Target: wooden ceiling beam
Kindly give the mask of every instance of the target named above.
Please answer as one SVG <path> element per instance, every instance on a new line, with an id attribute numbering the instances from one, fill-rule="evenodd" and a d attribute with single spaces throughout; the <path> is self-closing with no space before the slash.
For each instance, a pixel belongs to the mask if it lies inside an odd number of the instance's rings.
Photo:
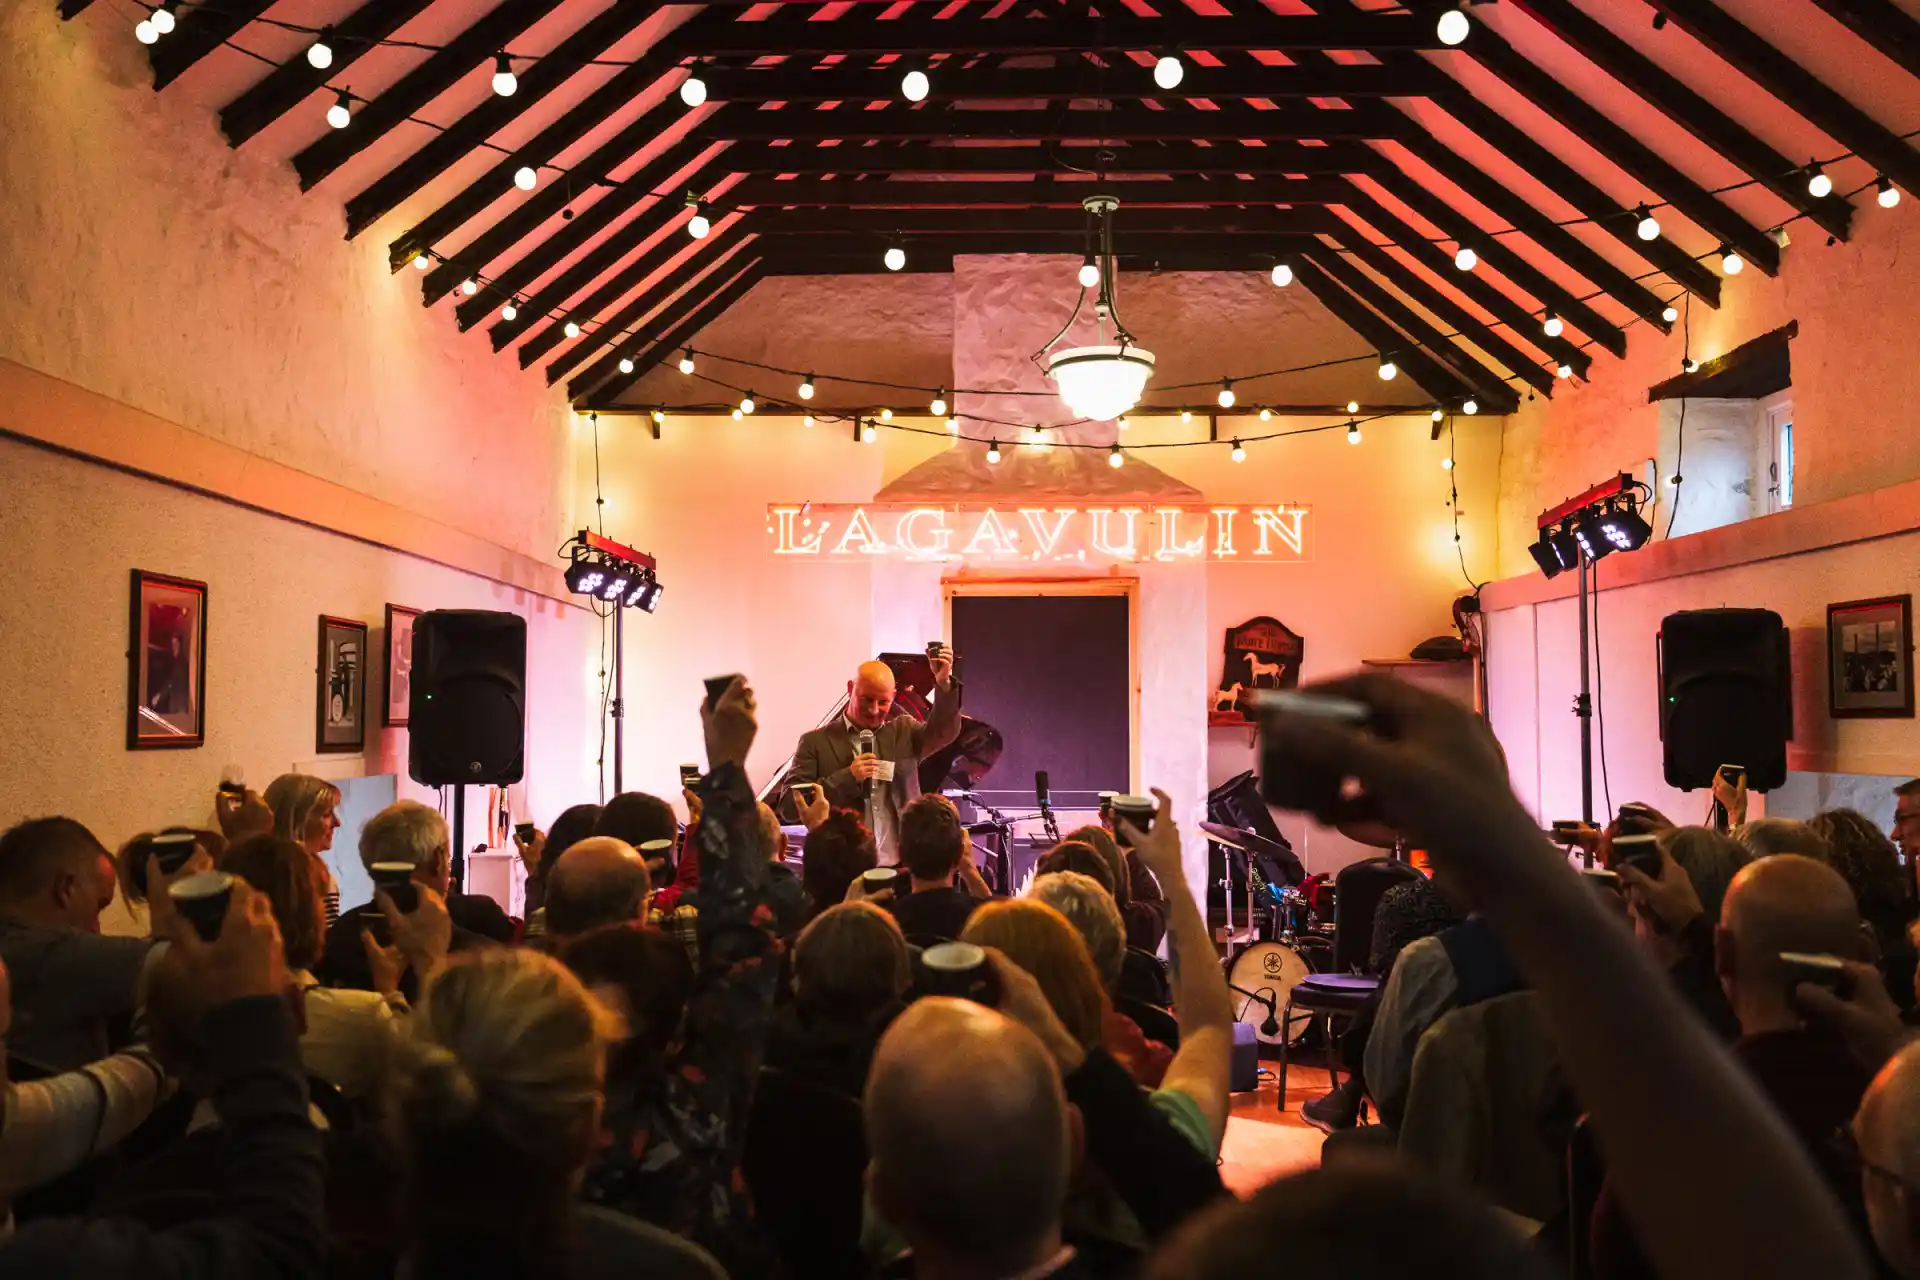
<path id="1" fill-rule="evenodd" d="M 1210 245 L 1187 233 L 1124 237 L 1116 255 L 1123 275 L 1176 271 L 1242 271 L 1265 275 L 1281 255 L 1274 249 L 1285 237 L 1251 247 L 1236 238 Z M 781 264 L 779 274 L 834 274 L 828 267 L 841 263 L 855 264 L 854 274 L 881 274 L 883 242 L 871 236 L 822 236 L 767 233 L 754 243 L 769 262 Z M 959 254 L 1057 254 L 1077 256 L 1084 251 L 1084 236 L 1066 232 L 1035 232 L 1018 238 L 960 230 L 917 233 L 904 242 L 907 272 L 917 269 L 924 258 L 949 261 Z"/>
<path id="2" fill-rule="evenodd" d="M 1093 146 L 1079 143 L 1050 146 L 942 146 L 915 143 L 899 146 L 779 146 L 767 143 L 735 143 L 726 154 L 733 171 L 746 174 L 1033 174 L 1095 173 L 1104 163 L 1107 174 L 1338 174 L 1369 171 L 1389 163 L 1379 153 L 1360 143 L 1336 141 L 1320 148 L 1279 140 L 1262 146 L 1239 145 Z"/>
<path id="3" fill-rule="evenodd" d="M 1404 131 L 1405 117 L 1370 104 L 1344 110 L 1277 110 L 1237 112 L 1186 110 L 1128 112 L 1108 111 L 914 109 L 886 110 L 751 109 L 737 103 L 720 109 L 701 124 L 707 136 L 734 141 L 778 141 L 799 142 L 840 140 L 921 141 L 960 139 L 1047 141 L 1057 139 L 1177 141 L 1271 139 L 1288 140 L 1338 140 L 1392 138 Z"/>
<path id="4" fill-rule="evenodd" d="M 1680 28 L 1822 131 L 1910 191 L 1920 191 L 1920 153 L 1793 60 L 1709 0 L 1651 0 Z"/>
<path id="5" fill-rule="evenodd" d="M 584 332 L 544 370 L 548 384 L 558 381 L 602 349 L 618 342 L 622 334 L 656 309 L 663 301 L 674 297 L 693 282 L 715 270 L 722 270 L 737 251 L 756 257 L 758 249 L 740 249 L 744 237 L 735 236 L 715 245 L 711 251 L 689 254 L 662 277 L 638 293 L 604 323 Z M 556 341 L 542 344 L 546 331 L 529 341 L 518 352 L 521 368 L 529 367 L 541 353 L 565 339 L 562 322 L 549 327 Z"/>
<path id="6" fill-rule="evenodd" d="M 763 177 L 745 179 L 727 191 L 727 203 L 740 206 L 860 208 L 926 208 L 941 207 L 1080 208 L 1084 199 L 1099 193 L 1119 198 L 1123 210 L 1188 206 L 1324 204 L 1339 200 L 1349 188 L 1345 181 L 1333 178 L 1262 178 L 1214 182 L 1170 180 L 1116 180 L 931 182 L 778 180 Z"/>
<path id="7" fill-rule="evenodd" d="M 1819 7 L 1876 50 L 1899 64 L 1912 75 L 1920 78 L 1920 22 L 1888 0 L 1813 0 Z"/>
<path id="8" fill-rule="evenodd" d="M 1298 283 L 1312 293 L 1333 316 L 1381 353 L 1389 356 L 1414 383 L 1437 402 L 1458 402 L 1481 392 L 1430 355 L 1424 348 L 1371 309 L 1306 258 L 1296 258 L 1294 266 Z M 1488 408 L 1495 412 L 1511 412 L 1490 396 Z"/>
<path id="9" fill-rule="evenodd" d="M 1085 16 L 985 19 L 966 17 L 939 19 L 913 16 L 871 23 L 811 22 L 799 31 L 769 31 L 766 23 L 737 21 L 703 43 L 702 55 L 725 58 L 819 54 L 1022 54 L 1100 50 L 1155 50 L 1165 48 L 1220 50 L 1364 50 L 1441 48 L 1433 22 L 1406 15 L 1328 17 L 1252 15 L 1221 18 L 1185 13 L 1153 18 L 1111 15 L 1095 20 Z M 1150 68 L 1140 67 L 1140 76 L 1150 79 Z"/>
<path id="10" fill-rule="evenodd" d="M 1852 208 L 1837 195 L 1815 200 L 1795 172 L 1797 161 L 1789 159 L 1641 53 L 1625 40 L 1567 0 L 1510 0 L 1512 6 L 1536 21 L 1610 77 L 1700 139 L 1826 231 L 1842 240 L 1849 237 Z"/>
<path id="11" fill-rule="evenodd" d="M 304 56 L 289 59 L 220 110 L 221 127 L 231 146 L 238 147 L 344 73 L 377 45 L 429 6 L 432 0 L 369 0 L 333 25 L 332 62 L 326 70 L 312 67 Z"/>
<path id="12" fill-rule="evenodd" d="M 165 88 L 195 64 L 237 34 L 270 6 L 273 0 L 233 0 L 211 7 L 194 6 L 179 12 L 174 31 L 153 45 L 148 52 L 156 90 Z"/>
<path id="13" fill-rule="evenodd" d="M 1429 76 L 1409 75 L 1378 65 L 1331 65 L 1254 67 L 1188 67 L 1182 84 L 1175 90 L 1160 90 L 1153 80 L 1151 70 L 1128 62 L 1090 78 L 1078 66 L 1002 69 L 935 65 L 929 79 L 931 101 L 1004 100 L 1060 101 L 1114 97 L 1153 99 L 1263 98 L 1273 100 L 1308 97 L 1355 99 L 1422 96 L 1425 85 L 1438 85 L 1444 74 L 1434 67 Z M 810 68 L 788 64 L 761 69 L 711 70 L 703 73 L 710 100 L 721 102 L 781 102 L 788 103 L 901 101 L 899 67 L 851 70 L 841 66 Z"/>
<path id="14" fill-rule="evenodd" d="M 757 255 L 709 291 L 705 281 L 668 304 L 655 319 L 655 324 L 625 339 L 581 375 L 569 381 L 566 394 L 577 407 L 605 407 L 675 348 L 683 346 L 698 332 L 729 309 L 764 276 Z M 620 374 L 617 367 L 621 358 L 633 359 L 634 373 Z"/>
<path id="15" fill-rule="evenodd" d="M 505 0 L 356 112 L 352 128 L 329 131 L 296 155 L 293 161 L 303 191 L 309 190 L 365 149 L 369 148 L 474 69 L 489 61 L 515 38 L 557 8 L 562 0 Z"/>
<path id="16" fill-rule="evenodd" d="M 881 244 L 889 237 L 943 231 L 1013 235 L 1051 232 L 1084 237 L 1087 217 L 1080 209 L 925 209 L 767 210 L 762 211 L 762 228 L 770 234 L 803 235 L 867 234 Z M 1316 208 L 1276 209 L 1228 207 L 1224 209 L 1153 209 L 1118 213 L 1114 235 L 1123 248 L 1133 236 L 1175 233 L 1220 236 L 1313 234 L 1334 225 L 1331 216 Z"/>

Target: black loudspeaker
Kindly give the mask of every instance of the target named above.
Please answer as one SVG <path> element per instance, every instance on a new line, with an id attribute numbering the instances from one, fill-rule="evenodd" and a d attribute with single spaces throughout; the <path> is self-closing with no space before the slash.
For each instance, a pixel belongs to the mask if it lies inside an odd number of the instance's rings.
<path id="1" fill-rule="evenodd" d="M 524 769 L 526 622 L 512 613 L 469 610 L 436 610 L 418 615 L 414 624 L 410 697 L 409 774 L 413 780 L 428 787 L 462 784 L 501 785 L 521 781 Z"/>
<path id="2" fill-rule="evenodd" d="M 1777 612 L 1758 609 L 1715 609 L 1674 613 L 1663 619 L 1657 639 L 1661 696 L 1660 717 L 1665 781 L 1686 790 L 1709 787 L 1720 764 L 1740 764 L 1746 769 L 1749 790 L 1765 792 L 1783 785 L 1787 772 L 1785 745 L 1792 736 L 1791 670 L 1788 631 Z"/>

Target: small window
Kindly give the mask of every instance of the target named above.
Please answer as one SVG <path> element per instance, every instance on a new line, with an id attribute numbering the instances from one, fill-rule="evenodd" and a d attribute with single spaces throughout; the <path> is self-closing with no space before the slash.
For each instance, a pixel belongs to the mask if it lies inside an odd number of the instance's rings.
<path id="1" fill-rule="evenodd" d="M 1759 402 L 1761 449 L 1771 456 L 1768 471 L 1768 511 L 1779 511 L 1791 508 L 1794 498 L 1794 479 L 1793 404 L 1790 391 L 1783 391 Z"/>
<path id="2" fill-rule="evenodd" d="M 1791 507 L 1793 500 L 1793 471 L 1794 463 L 1793 440 L 1793 424 L 1790 417 L 1778 424 L 1777 445 L 1779 459 L 1778 467 L 1778 500 L 1781 508 Z"/>

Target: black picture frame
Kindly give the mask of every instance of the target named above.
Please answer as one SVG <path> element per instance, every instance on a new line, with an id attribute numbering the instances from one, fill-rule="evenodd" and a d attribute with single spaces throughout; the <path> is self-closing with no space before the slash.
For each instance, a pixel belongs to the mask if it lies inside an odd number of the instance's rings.
<path id="1" fill-rule="evenodd" d="M 208 590 L 207 583 L 133 568 L 130 573 L 126 746 L 128 750 L 196 748 L 205 745 Z M 166 653 L 158 651 L 159 636 L 167 636 Z"/>
<path id="2" fill-rule="evenodd" d="M 1914 665 L 1911 595 L 1901 595 L 1828 604 L 1827 613 L 1829 715 L 1836 719 L 1863 718 L 1915 718 Z"/>
<path id="3" fill-rule="evenodd" d="M 409 704 L 411 683 L 412 641 L 412 622 L 424 611 L 390 603 L 385 604 L 385 661 L 383 665 L 383 725 L 389 728 L 409 727 L 410 719 Z"/>
<path id="4" fill-rule="evenodd" d="M 316 751 L 322 753 L 350 753 L 364 750 L 367 718 L 366 696 L 366 661 L 369 630 L 365 622 L 320 614 L 318 621 L 315 698 L 316 712 Z"/>

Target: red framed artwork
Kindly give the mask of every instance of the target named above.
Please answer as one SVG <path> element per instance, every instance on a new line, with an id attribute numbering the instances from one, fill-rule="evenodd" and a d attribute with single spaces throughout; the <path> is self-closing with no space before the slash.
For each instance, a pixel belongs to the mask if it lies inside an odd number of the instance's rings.
<path id="1" fill-rule="evenodd" d="M 205 689 L 208 588 L 203 582 L 133 569 L 130 576 L 127 724 L 127 749 L 190 748 L 205 745 Z"/>

